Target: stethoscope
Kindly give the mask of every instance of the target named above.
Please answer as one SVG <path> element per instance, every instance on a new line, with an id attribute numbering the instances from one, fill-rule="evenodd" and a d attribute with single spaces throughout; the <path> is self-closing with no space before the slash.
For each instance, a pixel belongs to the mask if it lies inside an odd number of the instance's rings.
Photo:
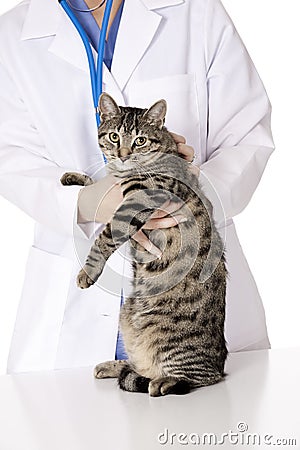
<path id="1" fill-rule="evenodd" d="M 103 64 L 105 41 L 113 0 L 106 0 L 106 5 L 101 28 L 98 48 L 97 69 L 95 66 L 93 55 L 87 34 L 83 28 L 67 2 L 67 0 L 58 0 L 61 5 L 73 23 L 79 33 L 85 47 L 88 59 L 91 80 L 91 84 L 96 117 L 97 127 L 100 125 L 100 116 L 98 106 L 99 98 L 102 92 L 103 74 Z M 127 355 L 123 350 L 119 351 L 119 359 L 127 359 Z M 124 293 L 122 287 L 120 295 L 120 304 L 124 304 Z M 86 11 L 92 11 L 103 5 L 104 1 L 97 7 Z M 118 331 L 117 341 L 119 342 L 120 338 L 120 334 Z M 103 153 L 104 162 L 107 163 L 105 156 Z"/>
<path id="2" fill-rule="evenodd" d="M 84 44 L 88 59 L 90 74 L 92 91 L 96 117 L 97 127 L 100 125 L 100 117 L 98 107 L 99 98 L 102 92 L 103 74 L 103 63 L 105 42 L 113 0 L 106 0 L 106 4 L 101 28 L 98 48 L 97 67 L 96 68 L 90 43 L 85 31 L 66 0 L 58 0 L 68 16 L 76 28 Z M 87 10 L 88 11 L 92 11 L 103 5 L 103 1 L 98 7 Z"/>

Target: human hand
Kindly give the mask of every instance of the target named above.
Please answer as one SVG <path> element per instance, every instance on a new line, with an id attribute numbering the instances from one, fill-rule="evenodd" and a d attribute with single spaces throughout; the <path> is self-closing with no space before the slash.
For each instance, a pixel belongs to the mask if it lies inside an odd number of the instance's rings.
<path id="1" fill-rule="evenodd" d="M 156 210 L 150 217 L 143 227 L 132 238 L 137 242 L 150 253 L 160 258 L 162 254 L 161 250 L 154 245 L 143 232 L 143 229 L 146 230 L 165 229 L 170 228 L 188 220 L 184 215 L 180 214 L 173 214 L 182 207 L 182 203 L 177 202 L 167 201 L 161 208 Z"/>
<path id="2" fill-rule="evenodd" d="M 177 133 L 170 132 L 177 145 L 178 152 L 180 156 L 188 162 L 193 163 L 195 156 L 194 148 L 193 147 L 186 144 L 186 139 L 181 135 L 175 134 Z M 200 168 L 198 166 L 191 164 L 190 170 L 197 176 L 199 176 L 200 172 Z"/>
<path id="3" fill-rule="evenodd" d="M 78 198 L 78 223 L 82 223 L 94 221 L 101 223 L 106 223 L 110 222 L 116 210 L 121 204 L 123 200 L 123 196 L 120 184 L 120 180 L 111 175 L 107 175 L 95 183 L 87 186 L 80 190 Z"/>

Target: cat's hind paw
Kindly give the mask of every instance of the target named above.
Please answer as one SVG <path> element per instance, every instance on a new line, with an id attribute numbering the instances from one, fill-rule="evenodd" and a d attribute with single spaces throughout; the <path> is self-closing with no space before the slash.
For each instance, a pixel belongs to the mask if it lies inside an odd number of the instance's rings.
<path id="1" fill-rule="evenodd" d="M 156 397 L 165 395 L 170 394 L 182 395 L 186 394 L 190 392 L 190 386 L 189 381 L 169 376 L 165 376 L 167 377 L 163 377 L 156 379 L 152 380 L 149 384 L 149 392 L 150 396 Z"/>
<path id="2" fill-rule="evenodd" d="M 84 269 L 82 269 L 79 273 L 77 277 L 77 286 L 82 289 L 84 289 L 88 288 L 95 283 L 95 281 L 91 279 Z"/>

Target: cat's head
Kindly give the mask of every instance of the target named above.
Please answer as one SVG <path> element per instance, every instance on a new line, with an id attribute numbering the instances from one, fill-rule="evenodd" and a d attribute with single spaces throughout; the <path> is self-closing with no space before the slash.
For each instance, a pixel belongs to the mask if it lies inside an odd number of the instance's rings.
<path id="1" fill-rule="evenodd" d="M 118 106 L 112 97 L 105 93 L 100 96 L 99 103 L 99 108 L 101 119 L 101 124 L 98 131 L 99 145 L 106 157 L 111 171 L 115 171 L 121 175 L 136 170 L 142 169 L 156 162 L 164 154 L 177 154 L 177 146 L 170 134 L 164 126 L 167 105 L 165 100 L 159 100 L 148 109 Z"/>

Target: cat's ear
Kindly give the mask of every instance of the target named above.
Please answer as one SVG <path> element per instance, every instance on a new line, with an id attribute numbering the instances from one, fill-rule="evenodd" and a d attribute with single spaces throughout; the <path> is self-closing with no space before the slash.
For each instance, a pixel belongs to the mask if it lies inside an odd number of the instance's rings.
<path id="1" fill-rule="evenodd" d="M 163 126 L 167 110 L 167 105 L 166 101 L 163 99 L 158 101 L 149 108 L 144 114 L 144 116 L 147 120 L 155 122 L 160 128 Z"/>
<path id="2" fill-rule="evenodd" d="M 102 119 L 107 119 L 120 115 L 121 112 L 119 107 L 111 96 L 106 93 L 102 93 L 100 96 L 99 100 L 99 104 L 98 106 L 101 118 Z"/>

